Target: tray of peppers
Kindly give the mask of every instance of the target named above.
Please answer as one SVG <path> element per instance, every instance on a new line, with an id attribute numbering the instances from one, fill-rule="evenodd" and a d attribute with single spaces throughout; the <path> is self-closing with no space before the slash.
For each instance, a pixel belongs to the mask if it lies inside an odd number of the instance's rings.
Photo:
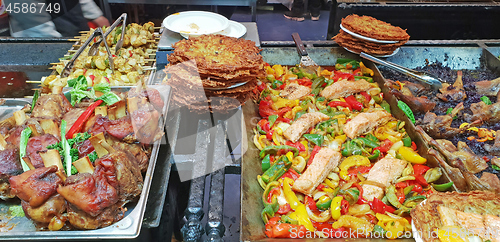
<path id="1" fill-rule="evenodd" d="M 256 177 L 262 189 L 262 204 L 261 217 L 265 227 L 265 235 L 270 238 L 347 238 L 351 237 L 396 239 L 404 237 L 411 238 L 411 223 L 410 210 L 425 199 L 431 193 L 448 190 L 452 187 L 452 183 L 436 184 L 442 175 L 441 168 L 427 165 L 427 159 L 418 154 L 416 145 L 406 132 L 405 122 L 394 118 L 353 139 L 347 137 L 342 128 L 355 116 L 369 110 L 391 110 L 373 76 L 374 72 L 359 61 L 339 58 L 334 67 L 318 68 L 314 73 L 296 66 L 266 65 L 267 78 L 259 82 L 260 97 L 258 103 L 258 111 L 261 118 L 253 129 L 252 141 L 259 152 L 262 173 Z M 342 157 L 339 163 L 315 189 L 309 196 L 292 189 L 294 183 L 310 166 L 315 156 L 323 146 L 341 152 Z M 404 160 L 406 164 L 402 173 L 386 187 L 382 199 L 374 198 L 371 202 L 364 198 L 363 184 L 367 182 L 367 175 L 374 164 L 386 157 Z M 356 81 L 361 79 L 370 82 L 374 87 L 366 91 L 334 99 L 328 99 L 319 95 L 324 88 L 340 80 Z M 329 119 L 318 123 L 303 134 L 296 143 L 286 139 L 284 133 L 300 116 L 312 112 L 319 112 L 328 115 Z M 292 100 L 284 98 L 279 94 L 292 82 L 310 88 L 310 94 Z"/>

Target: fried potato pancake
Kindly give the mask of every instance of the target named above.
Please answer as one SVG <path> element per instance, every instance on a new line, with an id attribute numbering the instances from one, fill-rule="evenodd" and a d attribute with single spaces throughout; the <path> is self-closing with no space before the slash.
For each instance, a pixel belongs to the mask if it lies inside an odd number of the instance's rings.
<path id="1" fill-rule="evenodd" d="M 379 40 L 396 40 L 400 41 L 404 40 L 408 40 L 410 37 L 405 30 L 401 29 L 400 27 L 394 26 L 386 22 L 377 19 L 370 16 L 361 16 L 354 14 L 352 14 L 347 16 L 341 20 L 341 24 L 347 29 L 353 32 L 361 35 Z"/>

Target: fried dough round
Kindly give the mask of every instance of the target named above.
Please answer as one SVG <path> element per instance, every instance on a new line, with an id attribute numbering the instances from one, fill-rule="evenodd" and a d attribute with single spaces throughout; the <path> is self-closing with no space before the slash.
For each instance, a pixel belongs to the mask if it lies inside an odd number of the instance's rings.
<path id="1" fill-rule="evenodd" d="M 399 27 L 395 26 L 383 21 L 377 19 L 370 16 L 360 16 L 355 14 L 351 14 L 342 19 L 341 22 L 342 26 L 349 30 L 353 32 L 361 35 L 367 37 L 373 38 L 379 40 L 399 40 L 397 41 L 408 40 L 410 37 L 406 31 Z"/>

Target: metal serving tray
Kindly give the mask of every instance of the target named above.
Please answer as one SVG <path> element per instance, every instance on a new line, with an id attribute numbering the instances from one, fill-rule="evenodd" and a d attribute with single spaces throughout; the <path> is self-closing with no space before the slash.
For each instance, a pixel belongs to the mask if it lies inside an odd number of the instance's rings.
<path id="1" fill-rule="evenodd" d="M 260 118 L 257 105 L 252 102 L 248 102 L 243 108 L 245 122 L 242 135 L 244 151 L 241 166 L 241 209 L 240 232 L 240 241 L 272 241 L 264 235 L 265 228 L 260 213 L 263 208 L 261 197 L 263 191 L 257 181 L 257 176 L 262 173 L 259 161 L 259 151 L 253 144 L 253 129 Z M 434 46 L 420 46 L 402 47 L 399 53 L 386 60 L 413 68 L 417 65 L 425 65 L 426 61 L 442 61 L 447 60 L 458 68 L 467 69 L 466 65 L 473 69 L 480 66 L 480 59 L 489 59 L 492 55 L 476 44 L 443 46 L 438 44 Z M 364 63 L 375 72 L 374 79 L 380 86 L 384 94 L 384 98 L 391 106 L 391 112 L 394 117 L 405 122 L 405 128 L 409 135 L 419 148 L 417 152 L 427 159 L 427 165 L 438 168 L 439 164 L 434 157 L 427 154 L 428 146 L 415 130 L 415 126 L 397 106 L 397 99 L 391 95 L 383 84 L 385 79 L 373 63 L 365 60 Z M 312 59 L 322 66 L 333 66 L 338 58 L 348 58 L 361 60 L 359 56 L 349 53 L 342 48 L 334 45 L 333 47 L 316 47 L 308 46 L 308 51 Z M 266 61 L 270 64 L 294 65 L 300 62 L 294 47 L 277 47 L 275 48 L 265 48 L 261 53 Z M 451 181 L 445 173 L 437 183 L 443 183 Z M 366 241 L 366 239 L 349 239 L 349 241 Z M 413 241 L 413 239 L 401 239 L 397 241 Z M 315 238 L 303 238 L 307 241 Z M 409 66 L 408 61 L 414 64 Z"/>
<path id="2" fill-rule="evenodd" d="M 128 239 L 137 237 L 141 230 L 142 224 L 153 176 L 162 138 L 156 141 L 153 145 L 149 165 L 144 177 L 144 185 L 138 201 L 127 205 L 127 211 L 123 219 L 107 227 L 94 230 L 52 231 L 37 231 L 32 221 L 25 217 L 12 217 L 8 211 L 10 206 L 20 205 L 19 200 L 17 198 L 6 201 L 0 201 L 0 218 L 2 222 L 0 226 L 0 240 L 61 240 L 76 239 L 80 240 L 109 239 Z M 27 104 L 31 103 L 31 99 L 22 98 L 24 99 L 6 99 L 6 102 L 0 106 L 0 120 L 7 118 L 15 111 L 19 110 Z M 166 111 L 168 110 L 171 90 L 170 86 L 164 85 L 147 86 L 157 89 L 160 93 L 164 103 L 162 111 L 163 118 L 159 119 L 159 127 L 164 127 L 164 123 L 166 118 Z M 121 91 L 127 91 L 134 87 L 112 87 L 112 90 Z"/>

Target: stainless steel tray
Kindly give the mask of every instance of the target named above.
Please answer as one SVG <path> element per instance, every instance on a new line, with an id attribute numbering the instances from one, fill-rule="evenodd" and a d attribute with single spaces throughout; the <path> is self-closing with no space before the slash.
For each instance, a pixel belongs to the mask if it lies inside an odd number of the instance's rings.
<path id="1" fill-rule="evenodd" d="M 255 162 L 259 157 L 259 151 L 252 142 L 253 130 L 259 119 L 258 106 L 252 102 L 248 102 L 243 108 L 244 119 L 245 121 L 242 132 L 244 152 L 241 165 L 241 202 L 240 241 L 272 241 L 273 239 L 267 238 L 264 233 L 265 229 L 260 213 L 263 208 L 261 197 L 263 191 L 257 181 L 257 175 L 261 175 L 262 171 L 259 162 Z M 385 79 L 372 62 L 365 61 L 367 66 L 375 72 L 374 79 L 379 85 L 384 93 L 384 97 L 391 106 L 391 112 L 393 116 L 400 120 L 405 121 L 406 125 L 405 127 L 409 135 L 419 148 L 418 152 L 428 160 L 428 165 L 432 167 L 438 167 L 439 164 L 434 157 L 427 154 L 428 146 L 415 130 L 415 127 L 408 118 L 397 106 L 397 101 L 395 97 L 390 94 L 383 84 Z M 361 60 L 359 56 L 347 52 L 340 47 L 337 46 L 333 47 L 308 47 L 308 51 L 311 57 L 321 66 L 334 66 L 337 58 L 348 58 Z M 299 63 L 300 59 L 296 52 L 294 47 L 280 47 L 276 48 L 265 48 L 261 53 L 266 61 L 270 64 L 294 65 Z M 424 64 L 428 55 L 423 54 L 429 52 L 430 47 L 427 46 L 423 47 L 402 47 L 399 54 L 390 58 L 395 58 L 402 54 L 408 55 L 402 59 L 415 62 L 420 61 Z M 466 60 L 476 64 L 475 58 L 481 58 L 482 48 L 475 46 L 468 46 L 464 49 L 445 47 L 434 54 L 436 57 L 445 50 L 454 53 L 467 53 L 472 52 Z M 445 174 L 438 183 L 443 183 L 451 180 Z M 353 238 L 348 241 L 366 241 L 366 239 L 359 239 Z M 415 241 L 412 239 L 400 239 L 397 241 Z M 308 241 L 315 238 L 305 238 L 300 241 Z M 457 57 L 457 66 L 460 62 L 458 60 L 465 60 Z M 452 58 L 451 53 L 448 53 L 448 58 Z M 388 59 L 390 61 L 398 63 L 398 62 Z"/>
<path id="2" fill-rule="evenodd" d="M 141 231 L 142 223 L 145 211 L 158 154 L 163 138 L 156 141 L 153 145 L 149 165 L 144 177 L 144 185 L 139 200 L 126 206 L 127 211 L 123 219 L 112 225 L 101 229 L 80 231 L 76 230 L 70 231 L 37 231 L 32 221 L 25 217 L 11 217 L 8 213 L 9 206 L 19 205 L 18 199 L 11 199 L 8 201 L 0 201 L 0 219 L 4 225 L 0 226 L 0 240 L 60 240 L 77 239 L 81 240 L 108 239 L 128 239 L 137 237 Z M 0 105 L 0 120 L 7 118 L 15 111 L 19 110 L 25 105 L 30 103 L 31 99 L 6 99 L 5 105 Z M 159 127 L 164 127 L 164 123 L 166 119 L 166 114 L 169 106 L 170 96 L 170 86 L 165 85 L 159 86 L 159 85 L 149 87 L 157 89 L 160 93 L 164 103 L 162 111 L 163 118 L 159 120 Z M 113 90 L 120 91 L 128 91 L 131 87 L 112 87 Z"/>

